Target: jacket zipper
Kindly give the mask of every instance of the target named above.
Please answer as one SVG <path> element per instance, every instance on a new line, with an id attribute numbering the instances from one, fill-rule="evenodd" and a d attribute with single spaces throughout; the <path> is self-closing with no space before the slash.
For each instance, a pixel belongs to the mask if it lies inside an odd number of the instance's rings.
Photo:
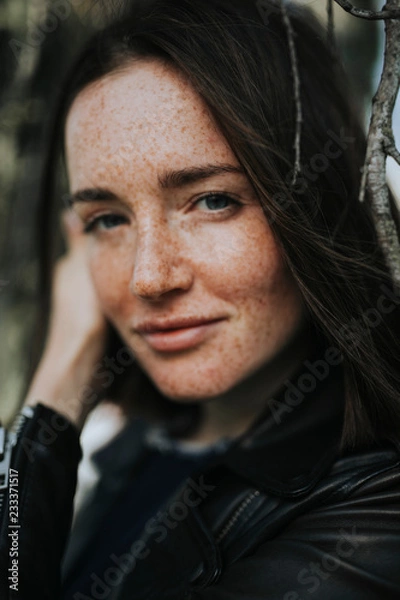
<path id="1" fill-rule="evenodd" d="M 255 498 L 257 498 L 260 494 L 259 490 L 251 491 L 235 510 L 232 515 L 222 529 L 218 535 L 216 539 L 218 545 L 227 535 L 232 529 L 238 520 L 240 516 L 243 512 Z"/>
<path id="2" fill-rule="evenodd" d="M 14 436 L 13 442 L 14 446 L 18 440 L 24 426 L 28 419 L 33 417 L 34 412 L 34 408 L 29 406 L 24 406 L 19 412 L 16 416 L 14 420 L 10 429 L 10 433 Z"/>
<path id="3" fill-rule="evenodd" d="M 16 416 L 8 432 L 0 423 L 0 527 L 2 522 L 3 512 L 6 503 L 8 490 L 9 472 L 13 449 L 19 440 L 22 431 L 27 420 L 33 416 L 33 408 L 25 405 Z"/>
<path id="4" fill-rule="evenodd" d="M 250 505 L 252 501 L 260 495 L 259 490 L 254 490 L 251 492 L 249 492 L 245 499 L 244 499 L 234 511 L 220 531 L 216 538 L 216 543 L 220 544 L 236 524 L 240 516 L 246 508 Z M 211 585 L 215 583 L 219 578 L 221 574 L 221 569 L 220 565 L 215 568 L 215 570 L 207 584 L 207 585 Z"/>

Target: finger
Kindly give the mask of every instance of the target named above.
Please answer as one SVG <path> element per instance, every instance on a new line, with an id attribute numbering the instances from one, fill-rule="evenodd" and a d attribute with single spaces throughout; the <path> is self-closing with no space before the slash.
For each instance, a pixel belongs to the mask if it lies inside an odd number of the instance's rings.
<path id="1" fill-rule="evenodd" d="M 83 225 L 82 221 L 76 212 L 72 209 L 64 209 L 61 214 L 61 226 L 67 247 L 70 249 L 80 241 L 84 238 L 83 229 Z"/>

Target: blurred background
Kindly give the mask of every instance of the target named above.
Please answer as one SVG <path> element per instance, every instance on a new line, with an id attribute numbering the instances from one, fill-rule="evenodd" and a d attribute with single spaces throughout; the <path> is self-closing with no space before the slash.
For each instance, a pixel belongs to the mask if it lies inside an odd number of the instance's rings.
<path id="1" fill-rule="evenodd" d="M 38 196 L 39 178 L 43 162 L 43 153 L 50 127 L 50 115 L 67 68 L 89 35 L 109 19 L 111 2 L 102 3 L 91 0 L 0 0 L 0 333 L 0 418 L 4 423 L 9 420 L 22 399 L 21 395 L 31 362 L 32 338 L 36 313 L 37 263 L 34 226 Z M 356 19 L 334 4 L 336 42 L 354 87 L 362 100 L 365 112 L 364 121 L 367 127 L 371 99 L 377 87 L 382 63 L 383 23 Z M 306 5 L 317 12 L 321 20 L 326 22 L 328 0 L 297 0 L 299 4 Z M 393 190 L 400 189 L 399 169 L 390 164 L 390 175 Z M 364 0 L 357 5 L 367 8 L 381 7 L 384 1 Z M 396 144 L 400 144 L 400 110 L 396 110 L 395 122 Z M 60 210 L 64 206 L 60 198 Z"/>

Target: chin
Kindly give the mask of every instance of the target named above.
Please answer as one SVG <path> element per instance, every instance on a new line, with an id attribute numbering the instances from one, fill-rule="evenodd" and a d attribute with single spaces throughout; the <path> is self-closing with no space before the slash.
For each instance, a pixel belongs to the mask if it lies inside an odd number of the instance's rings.
<path id="1" fill-rule="evenodd" d="M 159 382 L 152 377 L 152 381 L 162 394 L 171 400 L 181 403 L 192 403 L 214 398 L 227 391 L 231 387 L 212 384 L 211 382 L 206 385 L 202 382 L 191 381 L 187 384 L 180 382 L 179 383 L 175 382 L 171 383 L 163 381 Z"/>
<path id="2" fill-rule="evenodd" d="M 228 366 L 224 361 L 211 364 L 211 361 L 201 362 L 196 360 L 186 364 L 186 368 L 174 369 L 172 365 L 154 369 L 142 367 L 157 388 L 163 395 L 176 402 L 185 403 L 204 401 L 218 397 L 232 389 L 239 383 L 248 377 L 259 365 L 250 364 L 247 369 L 242 365 L 232 363 Z"/>
<path id="3" fill-rule="evenodd" d="M 193 376 L 193 373 L 175 373 L 170 371 L 166 374 L 156 373 L 152 373 L 147 370 L 147 374 L 160 392 L 165 396 L 174 401 L 181 403 L 188 403 L 211 399 L 224 393 L 234 386 L 237 381 L 230 378 L 221 378 L 220 372 L 217 377 L 207 376 L 200 372 Z"/>

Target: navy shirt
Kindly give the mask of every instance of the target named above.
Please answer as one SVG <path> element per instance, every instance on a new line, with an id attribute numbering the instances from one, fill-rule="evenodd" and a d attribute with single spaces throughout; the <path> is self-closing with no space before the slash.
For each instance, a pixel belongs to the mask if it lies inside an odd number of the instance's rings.
<path id="1" fill-rule="evenodd" d="M 146 526 L 150 526 L 153 519 L 183 481 L 217 454 L 226 450 L 230 440 L 225 439 L 212 446 L 198 450 L 193 447 L 171 440 L 158 427 L 149 431 L 146 442 L 149 451 L 126 485 L 122 493 L 117 497 L 98 530 L 86 559 L 81 561 L 77 570 L 64 583 L 62 593 L 63 600 L 77 600 L 91 597 L 91 588 L 94 581 L 104 581 L 103 574 L 112 566 L 115 573 L 121 564 L 118 559 L 129 551 L 133 543 L 140 535 Z M 102 599 L 111 600 L 116 592 L 116 586 L 111 586 L 108 592 L 104 587 Z"/>

